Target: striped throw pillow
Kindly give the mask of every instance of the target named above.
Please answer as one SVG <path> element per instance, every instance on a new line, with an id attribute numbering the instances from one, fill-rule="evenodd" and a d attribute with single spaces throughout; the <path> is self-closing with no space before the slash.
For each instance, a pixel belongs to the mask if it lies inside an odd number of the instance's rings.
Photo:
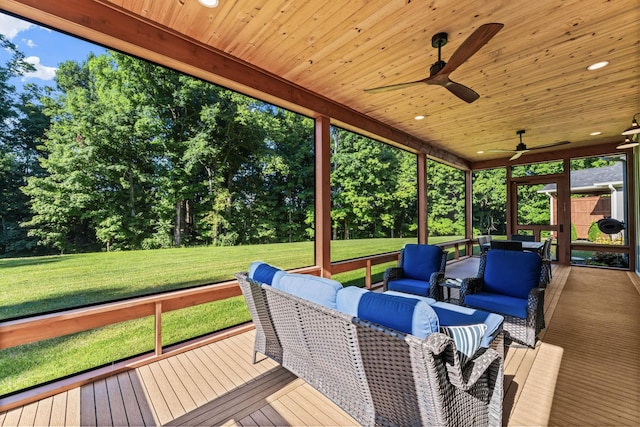
<path id="1" fill-rule="evenodd" d="M 452 338 L 457 348 L 461 365 L 464 367 L 479 348 L 486 330 L 486 324 L 472 324 L 474 325 L 454 326 L 440 326 L 440 332 Z"/>

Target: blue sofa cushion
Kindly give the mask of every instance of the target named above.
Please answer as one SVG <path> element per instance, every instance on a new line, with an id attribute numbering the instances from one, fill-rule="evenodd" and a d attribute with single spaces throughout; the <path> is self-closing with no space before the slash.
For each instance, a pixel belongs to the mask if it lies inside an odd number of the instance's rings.
<path id="1" fill-rule="evenodd" d="M 482 338 L 480 345 L 482 347 L 488 348 L 495 337 L 499 333 L 502 328 L 504 319 L 501 315 L 471 308 L 443 302 L 435 302 L 431 305 L 438 316 L 441 328 L 447 326 L 463 326 L 483 323 L 487 328 Z"/>
<path id="2" fill-rule="evenodd" d="M 338 291 L 344 287 L 335 280 L 305 274 L 287 273 L 280 278 L 277 288 L 281 290 L 329 308 L 336 309 L 336 299 Z"/>
<path id="3" fill-rule="evenodd" d="M 440 332 L 452 338 L 456 346 L 461 364 L 463 366 L 468 362 L 477 351 L 480 348 L 482 339 L 486 331 L 486 325 L 480 323 L 480 324 L 461 326 L 441 326 Z"/>
<path id="4" fill-rule="evenodd" d="M 527 306 L 528 302 L 527 298 L 518 298 L 502 295 L 484 292 L 479 292 L 481 293 L 472 294 L 465 296 L 464 304 L 473 307 L 488 311 L 525 319 L 527 318 Z"/>
<path id="5" fill-rule="evenodd" d="M 254 281 L 270 285 L 277 287 L 277 283 L 279 280 L 286 272 L 261 261 L 256 261 L 250 264 L 248 273 L 248 277 Z"/>
<path id="6" fill-rule="evenodd" d="M 361 295 L 358 307 L 358 317 L 396 330 L 405 333 L 410 334 L 422 339 L 431 333 L 439 331 L 439 325 L 438 318 L 434 311 L 426 302 L 413 298 L 407 298 L 399 296 L 371 292 L 367 292 Z"/>
<path id="7" fill-rule="evenodd" d="M 440 267 L 442 254 L 442 250 L 439 246 L 420 244 L 405 244 L 403 251 L 403 274 L 405 277 L 429 282 L 432 273 L 440 271 Z"/>
<path id="8" fill-rule="evenodd" d="M 403 293 L 398 291 L 389 290 L 384 292 L 384 294 L 390 295 L 394 295 L 404 297 L 417 299 L 425 302 L 430 305 L 432 305 L 437 302 L 436 301 L 435 299 L 429 297 L 412 294 Z"/>
<path id="9" fill-rule="evenodd" d="M 355 286 L 348 286 L 338 291 L 336 299 L 336 308 L 337 310 L 354 317 L 358 317 L 358 308 L 362 295 L 371 292 L 366 289 Z"/>
<path id="10" fill-rule="evenodd" d="M 535 252 L 500 250 L 502 249 L 492 249 L 487 252 L 486 266 L 484 273 L 484 279 L 483 292 L 499 294 L 517 298 L 522 298 L 526 299 L 533 288 L 538 287 L 541 273 L 542 263 L 541 257 Z"/>
<path id="11" fill-rule="evenodd" d="M 393 280 L 388 282 L 387 288 L 390 290 L 399 292 L 404 293 L 425 296 L 429 295 L 430 285 L 429 280 L 426 281 L 403 277 L 399 279 Z"/>

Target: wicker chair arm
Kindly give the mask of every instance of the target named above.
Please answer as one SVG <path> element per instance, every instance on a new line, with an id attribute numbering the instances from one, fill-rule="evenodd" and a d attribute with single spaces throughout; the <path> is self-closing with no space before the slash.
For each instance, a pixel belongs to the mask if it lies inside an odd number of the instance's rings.
<path id="1" fill-rule="evenodd" d="M 386 269 L 383 275 L 383 290 L 386 291 L 388 290 L 388 283 L 389 281 L 398 279 L 402 277 L 403 277 L 403 269 L 400 267 L 391 267 Z"/>
<path id="2" fill-rule="evenodd" d="M 460 289 L 460 299 L 459 303 L 464 306 L 464 300 L 466 295 L 468 295 L 480 292 L 482 290 L 484 282 L 482 277 L 472 277 L 468 278 L 464 278 L 461 284 Z"/>
<path id="3" fill-rule="evenodd" d="M 449 379 L 452 385 L 464 391 L 470 391 L 481 377 L 482 378 L 488 371 L 489 378 L 496 378 L 502 374 L 503 365 L 502 358 L 498 352 L 490 348 L 486 349 L 480 349 L 474 356 L 464 367 L 461 366 L 458 354 L 453 340 L 446 335 L 438 333 L 432 333 L 425 339 L 424 344 L 425 348 L 434 355 L 444 359 Z"/>
<path id="4" fill-rule="evenodd" d="M 543 305 L 544 299 L 545 288 L 532 288 L 529 294 L 527 306 L 529 311 L 537 310 L 539 306 Z"/>
<path id="5" fill-rule="evenodd" d="M 430 278 L 429 297 L 440 301 L 444 299 L 443 290 L 439 283 L 444 282 L 445 278 L 445 271 L 438 271 L 440 272 L 435 272 L 431 274 Z"/>

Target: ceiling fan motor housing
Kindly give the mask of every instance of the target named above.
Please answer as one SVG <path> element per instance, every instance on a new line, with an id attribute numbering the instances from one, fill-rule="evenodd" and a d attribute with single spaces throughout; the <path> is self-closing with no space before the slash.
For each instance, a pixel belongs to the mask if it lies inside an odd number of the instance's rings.
<path id="1" fill-rule="evenodd" d="M 430 76 L 434 76 L 435 75 L 443 69 L 446 64 L 446 62 L 440 60 L 436 62 L 430 67 Z"/>

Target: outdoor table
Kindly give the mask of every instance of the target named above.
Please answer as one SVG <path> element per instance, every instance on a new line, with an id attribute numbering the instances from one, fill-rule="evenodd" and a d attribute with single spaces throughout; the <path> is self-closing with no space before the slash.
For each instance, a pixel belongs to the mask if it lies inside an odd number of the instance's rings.
<path id="1" fill-rule="evenodd" d="M 447 292 L 447 298 L 443 301 L 447 302 L 452 303 L 452 302 L 457 304 L 460 301 L 457 299 L 451 299 L 451 289 L 459 289 L 461 285 L 462 281 L 461 279 L 451 278 L 447 278 L 443 281 L 439 282 L 439 286 L 446 288 Z"/>
<path id="2" fill-rule="evenodd" d="M 544 242 L 530 241 L 521 241 L 523 250 L 537 252 L 541 254 L 542 251 L 544 246 Z M 490 242 L 481 245 L 481 248 L 483 251 L 491 249 Z M 504 240 L 507 241 L 514 241 L 512 240 Z"/>

